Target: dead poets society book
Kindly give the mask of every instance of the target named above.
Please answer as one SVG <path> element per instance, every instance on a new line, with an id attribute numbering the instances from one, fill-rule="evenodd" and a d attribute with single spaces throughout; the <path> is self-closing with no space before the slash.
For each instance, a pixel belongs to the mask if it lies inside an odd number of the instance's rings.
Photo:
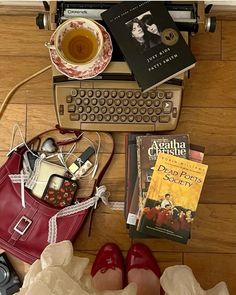
<path id="1" fill-rule="evenodd" d="M 191 226 L 195 216 L 201 192 L 207 171 L 208 167 L 207 165 L 182 158 L 177 157 L 169 154 L 160 153 L 157 159 L 149 188 L 147 194 L 145 205 L 143 209 L 139 230 L 144 233 L 177 241 L 182 243 L 186 243 L 190 235 Z"/>
<path id="2" fill-rule="evenodd" d="M 136 229 L 137 222 L 139 209 L 139 196 L 138 185 L 137 183 L 137 187 L 135 187 L 131 201 L 129 210 L 128 215 L 127 223 L 129 224 L 129 236 L 133 238 L 154 238 L 154 237 L 143 233 L 137 230 Z M 190 160 L 202 163 L 203 161 L 205 148 L 202 146 L 197 145 L 193 144 L 190 143 L 189 158 Z M 156 206 L 151 206 L 153 201 L 155 203 L 152 205 L 155 205 L 156 201 L 154 200 L 150 200 L 149 203 L 149 207 L 151 208 Z M 154 215 L 150 218 L 155 218 L 155 212 L 154 209 L 150 210 L 149 219 L 150 217 L 150 214 L 154 213 Z M 152 166 L 153 166 L 154 169 L 155 164 L 155 160 Z M 142 210 L 140 210 L 140 215 L 142 212 Z M 158 156 L 156 155 L 155 159 Z M 186 145 L 188 146 L 188 142 Z M 148 206 L 148 204 L 145 205 Z M 183 143 L 182 146 L 183 148 Z M 187 151 L 186 154 L 187 156 Z"/>
<path id="3" fill-rule="evenodd" d="M 145 91 L 166 81 L 189 69 L 195 65 L 196 61 L 191 51 L 178 30 L 163 2 L 155 1 L 147 1 L 143 2 L 135 1 L 126 1 L 113 6 L 101 14 L 102 17 L 123 53 L 127 62 L 133 73 L 141 89 Z"/>

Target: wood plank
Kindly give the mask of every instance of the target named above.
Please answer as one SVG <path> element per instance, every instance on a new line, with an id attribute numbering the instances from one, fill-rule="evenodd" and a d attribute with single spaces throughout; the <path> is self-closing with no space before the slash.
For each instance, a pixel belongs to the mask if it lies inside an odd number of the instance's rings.
<path id="1" fill-rule="evenodd" d="M 203 204 L 236 204 L 236 189 L 235 178 L 231 179 L 209 179 L 209 178 L 205 181 L 199 202 Z M 111 194 L 111 199 L 112 201 L 116 200 L 123 201 L 125 196 L 124 190 L 125 184 L 120 181 L 107 181 L 106 173 L 101 183 L 107 187 L 107 189 Z M 118 188 L 117 183 L 120 183 Z"/>
<path id="2" fill-rule="evenodd" d="M 190 79 L 186 83 L 184 90 L 183 106 L 200 107 L 235 107 L 236 105 L 235 95 L 236 91 L 236 73 L 235 71 L 236 65 L 235 61 L 199 61 L 195 67 L 191 70 L 190 75 Z"/>
<path id="3" fill-rule="evenodd" d="M 210 179 L 208 178 L 206 182 L 204 184 L 200 200 L 201 203 L 212 203 L 221 204 L 219 203 L 226 204 L 236 204 L 236 183 L 235 178 L 229 179 L 224 178 L 220 179 L 218 178 L 214 179 Z"/>
<path id="4" fill-rule="evenodd" d="M 49 104 L 51 105 L 27 105 L 27 138 L 29 139 L 33 137 L 38 134 L 42 133 L 44 131 L 55 128 L 55 125 L 57 121 L 56 119 L 56 115 L 53 104 Z"/>
<path id="5" fill-rule="evenodd" d="M 35 58 L 40 57 L 45 57 L 48 55 L 48 51 L 44 44 L 49 41 L 52 32 L 45 30 L 39 30 L 35 23 L 35 17 L 31 16 L 24 16 L 20 15 L 16 17 L 14 16 L 10 16 L 0 15 L 0 24 L 1 22 L 0 30 L 0 34 L 4 42 L 1 43 L 0 51 L 0 55 L 4 56 L 34 56 Z M 34 38 L 31 37 L 34 36 Z"/>
<path id="6" fill-rule="evenodd" d="M 103 205 L 102 205 L 94 212 L 91 227 L 91 234 L 89 237 L 88 234 L 89 234 L 90 218 L 86 219 L 86 223 L 77 237 L 74 245 L 76 250 L 92 250 L 94 251 L 98 249 L 103 245 L 111 241 L 115 243 L 123 250 L 128 250 L 131 244 L 131 240 L 128 236 L 128 232 L 125 224 L 123 212 L 117 211 L 113 211 L 110 209 L 106 209 L 106 212 L 101 212 Z"/>
<path id="7" fill-rule="evenodd" d="M 31 15 L 29 16 L 35 15 L 35 16 L 40 12 L 44 11 L 45 10 L 43 4 L 42 5 L 41 1 L 19 1 L 14 1 L 14 4 L 13 1 L 0 1 L 0 14 L 11 15 L 22 15 Z"/>
<path id="8" fill-rule="evenodd" d="M 211 178 L 222 179 L 226 178 L 231 179 L 235 179 L 236 177 L 236 157 L 230 156 L 225 156 L 221 157 L 217 156 L 208 156 L 210 157 L 206 157 L 204 163 L 208 164 L 207 179 Z"/>
<path id="9" fill-rule="evenodd" d="M 162 272 L 163 272 L 166 267 L 182 264 L 182 253 L 160 252 L 153 252 L 153 254 L 159 265 Z M 22 280 L 28 271 L 30 267 L 30 265 L 26 263 L 23 262 L 17 258 L 10 254 L 7 254 L 8 258 L 12 264 L 14 268 L 19 275 Z M 99 251 L 90 251 L 86 250 L 80 251 L 76 250 L 76 244 L 73 244 L 74 249 L 74 253 L 73 254 L 78 257 L 84 257 L 89 258 L 89 263 L 85 271 L 85 274 L 90 274 L 91 269 L 97 253 Z M 127 251 L 122 251 L 122 254 L 124 258 L 125 259 L 127 255 Z"/>
<path id="10" fill-rule="evenodd" d="M 191 142 L 197 144 L 204 145 L 206 148 L 205 155 L 225 155 L 232 156 L 236 154 L 235 146 L 236 136 L 236 109 L 232 108 L 226 108 L 222 109 L 218 108 L 184 108 L 182 110 L 179 123 L 177 129 L 173 132 L 169 133 L 185 133 L 187 129 L 190 136 Z M 55 111 L 53 105 L 28 105 L 28 111 L 27 120 L 29 123 L 27 133 L 28 139 L 43 131 L 54 127 L 57 121 Z M 124 153 L 125 149 L 124 142 L 124 134 L 117 137 L 118 147 L 118 151 Z"/>
<path id="11" fill-rule="evenodd" d="M 205 32 L 201 33 L 200 32 L 191 37 L 190 44 L 191 49 L 193 53 L 197 60 L 197 61 L 202 60 L 220 60 L 221 58 L 221 21 L 217 21 L 216 30 L 214 33 Z"/>
<path id="12" fill-rule="evenodd" d="M 235 7 L 233 6 L 224 7 L 222 6 L 218 6 L 218 8 L 214 9 L 210 12 L 209 16 L 214 16 L 220 21 L 235 21 L 236 19 L 236 14 Z M 217 7 L 216 5 L 215 7 Z"/>
<path id="13" fill-rule="evenodd" d="M 197 144 L 202 145 L 206 147 L 205 154 L 208 155 L 219 155 L 217 156 L 226 155 L 235 155 L 236 129 L 236 108 L 196 108 L 182 108 L 180 119 L 179 123 L 175 131 L 177 133 L 183 133 L 188 132 L 190 136 L 191 142 Z"/>
<path id="14" fill-rule="evenodd" d="M 203 289 L 207 290 L 213 287 L 213 286 L 221 281 L 225 281 L 227 285 L 230 294 L 236 294 L 235 274 L 236 254 L 224 254 L 204 253 L 198 254 L 200 253 L 185 253 L 184 256 L 184 264 L 185 264 L 192 268 L 193 272 Z"/>
<path id="15" fill-rule="evenodd" d="M 10 104 L 6 109 L 0 121 L 0 130 L 2 130 L 1 135 L 1 141 L 0 150 L 9 151 L 10 147 L 11 147 L 12 133 L 14 125 L 19 125 L 21 132 L 22 130 L 23 137 L 25 136 L 26 120 L 26 105 L 24 105 Z M 22 140 L 19 132 L 17 132 L 14 140 L 13 145 L 14 146 L 22 142 Z"/>
<path id="16" fill-rule="evenodd" d="M 236 23 L 233 21 L 224 21 L 222 24 L 222 36 L 223 34 L 222 43 L 222 56 L 223 60 L 228 60 L 235 61 L 236 59 L 235 55 L 236 53 L 236 33 L 235 35 L 236 29 Z"/>
<path id="17" fill-rule="evenodd" d="M 0 101 L 4 101 L 3 100 L 10 90 L 25 79 L 27 78 L 51 64 L 49 56 L 43 57 L 16 57 L 9 56 L 11 57 L 5 57 L 0 59 L 1 88 L 0 89 Z M 52 82 L 52 72 L 50 69 L 45 72 L 27 82 L 19 88 L 17 90 L 12 97 L 10 101 L 12 103 L 21 103 L 23 104 L 28 103 L 32 104 L 33 103 L 37 104 L 39 101 L 45 104 L 48 103 L 53 103 Z"/>
<path id="18" fill-rule="evenodd" d="M 180 265 L 183 264 L 183 257 L 182 253 L 166 252 L 159 252 L 161 251 L 156 252 L 152 251 L 153 254 L 160 267 L 162 273 L 165 269 L 165 268 L 176 265 Z M 152 250 L 151 247 L 150 249 Z"/>
<path id="19" fill-rule="evenodd" d="M 215 62 L 209 61 L 199 61 L 194 69 L 191 70 L 191 76 L 186 83 L 184 93 L 183 106 L 200 107 L 213 107 L 217 106 L 228 107 L 235 107 L 235 103 L 234 94 L 236 90 L 236 75 L 234 70 L 235 66 L 234 62 L 220 61 Z M 41 69 L 50 64 L 49 58 L 48 56 L 44 58 L 20 57 L 13 57 L 1 59 L 0 64 L 0 72 L 2 76 L 3 82 L 0 93 L 0 99 L 1 101 L 11 88 L 24 79 Z M 23 103 L 38 103 L 38 95 L 40 95 L 40 100 L 44 103 L 52 102 L 52 84 L 51 79 L 52 77 L 50 69 L 47 72 L 28 82 L 18 90 L 12 99 L 12 102 Z M 20 67 L 18 66 L 23 63 L 26 67 Z M 10 79 L 13 72 L 15 79 Z M 224 74 L 227 72 L 229 76 Z"/>
<path id="20" fill-rule="evenodd" d="M 114 139 L 115 145 L 115 152 L 118 153 L 125 153 L 125 137 L 127 133 L 119 132 L 113 132 L 111 133 Z"/>

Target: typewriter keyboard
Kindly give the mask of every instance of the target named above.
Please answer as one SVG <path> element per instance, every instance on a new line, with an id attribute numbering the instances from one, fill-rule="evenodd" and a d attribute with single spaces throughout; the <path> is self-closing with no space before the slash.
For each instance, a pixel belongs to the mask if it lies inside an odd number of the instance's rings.
<path id="1" fill-rule="evenodd" d="M 142 93 L 140 89 L 130 88 L 131 89 L 123 88 L 84 88 L 66 85 L 55 85 L 55 104 L 58 121 L 61 128 L 66 128 L 78 130 L 116 131 L 136 132 L 137 131 L 166 131 L 175 129 L 178 121 L 181 106 L 182 88 L 178 87 L 174 88 L 173 86 L 168 89 L 168 85 L 164 88 L 157 89 Z"/>

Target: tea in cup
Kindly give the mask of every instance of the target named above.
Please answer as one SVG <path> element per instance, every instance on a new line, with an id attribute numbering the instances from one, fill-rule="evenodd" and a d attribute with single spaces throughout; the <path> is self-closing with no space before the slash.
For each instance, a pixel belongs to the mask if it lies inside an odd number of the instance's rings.
<path id="1" fill-rule="evenodd" d="M 58 56 L 65 62 L 72 65 L 88 64 L 97 58 L 101 54 L 103 46 L 103 36 L 101 31 L 98 25 L 93 21 L 89 19 L 83 18 L 75 18 L 66 21 L 57 28 L 54 34 L 54 44 L 48 43 L 44 44 L 50 49 L 55 49 Z"/>

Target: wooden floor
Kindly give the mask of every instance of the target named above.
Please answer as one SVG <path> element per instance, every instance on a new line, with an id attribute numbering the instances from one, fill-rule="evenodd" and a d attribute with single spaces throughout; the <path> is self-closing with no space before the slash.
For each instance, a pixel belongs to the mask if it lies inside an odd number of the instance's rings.
<path id="1" fill-rule="evenodd" d="M 186 264 L 190 266 L 203 288 L 209 288 L 221 280 L 226 281 L 231 295 L 236 294 L 236 157 L 236 21 L 218 18 L 217 29 L 214 34 L 199 34 L 191 39 L 191 47 L 198 61 L 197 65 L 191 72 L 191 76 L 185 87 L 182 112 L 177 130 L 172 133 L 189 133 L 192 142 L 206 147 L 205 163 L 209 165 L 209 169 L 192 231 L 192 238 L 188 245 L 183 245 L 165 240 L 143 240 L 153 251 L 160 264 L 162 271 L 169 266 L 179 264 Z M 35 25 L 35 15 L 24 16 L 16 16 L 0 15 L 0 34 L 1 38 L 0 53 L 0 103 L 9 91 L 15 84 L 51 63 L 44 42 L 49 40 L 50 32 L 38 30 Z M 24 85 L 15 93 L 0 122 L 0 163 L 4 162 L 6 153 L 10 146 L 12 125 L 17 122 L 22 128 L 28 138 L 54 126 L 56 121 L 53 103 L 51 75 L 51 70 L 48 71 Z M 74 246 L 77 255 L 89 256 L 92 262 L 98 249 L 105 243 L 112 241 L 118 244 L 125 255 L 133 241 L 128 236 L 122 212 L 114 212 L 101 205 L 94 215 L 94 220 L 92 224 L 92 234 L 88 238 L 88 221 L 78 236 Z M 110 166 L 102 181 L 110 189 L 112 196 L 112 200 L 123 200 L 124 192 L 124 173 L 125 169 L 124 140 L 124 135 L 114 133 L 116 144 L 114 157 Z M 9 255 L 16 269 L 23 275 L 28 270 L 28 265 Z"/>

